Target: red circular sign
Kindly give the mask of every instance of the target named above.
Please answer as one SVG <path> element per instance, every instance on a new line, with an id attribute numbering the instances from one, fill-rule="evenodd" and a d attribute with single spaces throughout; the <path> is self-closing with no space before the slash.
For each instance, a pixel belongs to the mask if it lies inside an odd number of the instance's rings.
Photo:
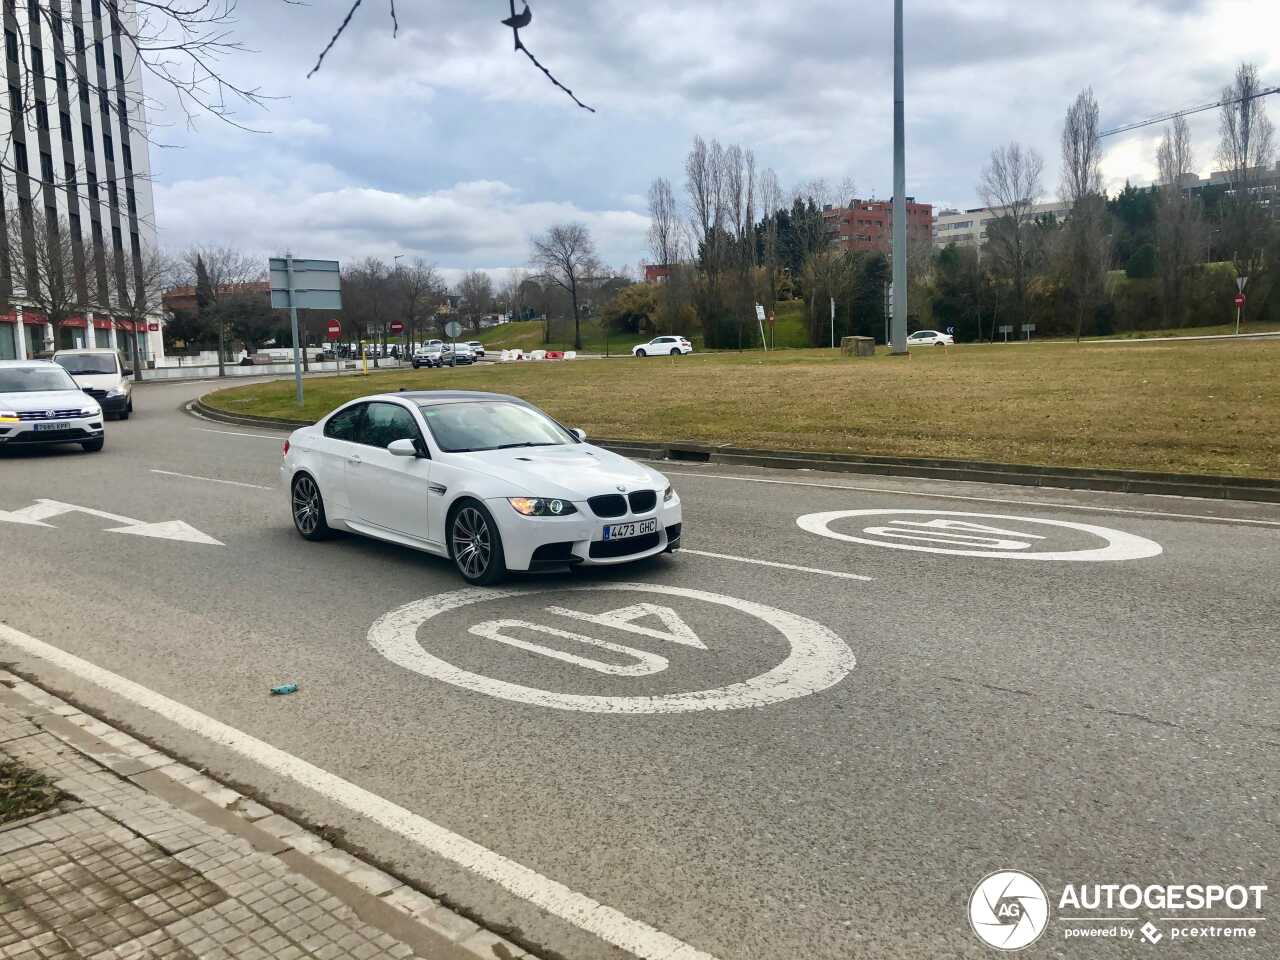
<path id="1" fill-rule="evenodd" d="M 403 322 L 397 320 L 390 323 L 389 328 L 390 332 L 396 336 L 404 332 L 404 326 Z"/>
<path id="2" fill-rule="evenodd" d="M 335 340 L 339 338 L 341 333 L 341 327 L 339 321 L 335 320 L 330 320 L 327 325 L 327 338 L 331 340 Z"/>
<path id="3" fill-rule="evenodd" d="M 1246 301 L 1245 295 L 1241 294 L 1237 294 L 1234 300 L 1236 306 L 1243 306 Z"/>

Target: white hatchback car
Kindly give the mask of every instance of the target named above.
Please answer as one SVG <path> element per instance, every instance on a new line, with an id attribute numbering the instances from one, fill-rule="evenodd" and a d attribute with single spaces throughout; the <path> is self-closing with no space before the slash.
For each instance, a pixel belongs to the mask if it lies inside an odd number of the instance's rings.
<path id="1" fill-rule="evenodd" d="M 632 348 L 633 356 L 642 358 L 647 356 L 668 355 L 677 356 L 692 353 L 693 349 L 690 341 L 686 338 L 679 336 L 659 336 L 646 343 L 637 345 Z"/>
<path id="2" fill-rule="evenodd" d="M 506 572 L 624 563 L 679 548 L 682 513 L 680 500 L 663 474 L 586 442 L 581 431 L 567 429 L 528 402 L 507 395 L 467 391 L 404 391 L 360 398 L 344 405 L 314 425 L 296 430 L 285 443 L 280 477 L 289 490 L 292 518 L 299 533 L 308 540 L 325 539 L 334 529 L 351 531 L 450 558 L 465 581 L 480 585 L 495 584 Z"/>
<path id="3" fill-rule="evenodd" d="M 99 403 L 84 392 L 61 366 L 46 360 L 32 361 L 0 361 L 0 447 L 34 444 L 61 443 L 78 443 L 87 452 L 101 451 L 104 445 L 103 416 Z"/>
<path id="4" fill-rule="evenodd" d="M 908 346 L 935 345 L 947 346 L 954 345 L 954 337 L 948 334 L 932 330 L 921 330 L 909 335 L 907 339 Z"/>

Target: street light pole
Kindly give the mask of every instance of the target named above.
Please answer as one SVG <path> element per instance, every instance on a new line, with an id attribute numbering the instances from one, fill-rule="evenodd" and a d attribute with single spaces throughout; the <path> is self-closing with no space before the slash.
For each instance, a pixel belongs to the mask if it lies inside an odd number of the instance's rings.
<path id="1" fill-rule="evenodd" d="M 895 0 L 894 15 L 894 182 L 892 243 L 893 247 L 893 262 L 892 266 L 894 293 L 892 308 L 892 344 L 889 349 L 891 355 L 907 354 L 906 334 L 907 320 L 907 212 L 905 192 L 904 79 L 903 48 L 903 0 Z"/>

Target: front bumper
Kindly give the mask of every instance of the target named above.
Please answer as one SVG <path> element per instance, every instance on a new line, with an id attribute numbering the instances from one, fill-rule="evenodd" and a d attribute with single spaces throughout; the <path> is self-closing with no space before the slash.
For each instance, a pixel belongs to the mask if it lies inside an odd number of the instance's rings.
<path id="1" fill-rule="evenodd" d="M 525 517 L 517 513 L 505 499 L 488 500 L 487 505 L 497 524 L 502 537 L 506 566 L 512 570 L 533 570 L 574 566 L 609 566 L 627 563 L 679 548 L 682 528 L 682 509 L 678 496 L 666 503 L 660 501 L 655 509 L 645 513 L 603 518 L 596 517 L 584 502 L 575 504 L 579 512 L 565 517 Z M 603 532 L 606 525 L 644 520 L 656 517 L 658 528 L 656 534 L 616 541 L 603 541 Z"/>
<path id="2" fill-rule="evenodd" d="M 117 414 L 125 412 L 128 409 L 129 397 L 126 393 L 114 396 L 108 395 L 98 398 L 98 402 L 101 407 L 104 414 Z"/>
<path id="3" fill-rule="evenodd" d="M 68 427 L 56 430 L 37 430 L 36 426 L 42 421 L 23 421 L 16 424 L 10 423 L 0 423 L 0 447 L 28 445 L 68 443 L 77 443 L 95 440 L 103 437 L 103 429 L 102 416 L 97 416 L 58 421 L 68 423 Z"/>

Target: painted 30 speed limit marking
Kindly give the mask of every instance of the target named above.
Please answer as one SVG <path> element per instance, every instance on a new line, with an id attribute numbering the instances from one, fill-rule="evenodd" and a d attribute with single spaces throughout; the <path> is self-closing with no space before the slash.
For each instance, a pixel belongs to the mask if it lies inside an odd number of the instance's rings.
<path id="1" fill-rule="evenodd" d="M 804 530 L 831 539 L 893 549 L 958 556 L 1047 561 L 1072 561 L 1093 562 L 1144 559 L 1162 554 L 1162 545 L 1143 537 L 1097 525 L 1032 517 L 931 510 L 893 509 L 863 509 L 822 512 L 800 516 L 796 522 Z M 1060 541 L 1064 530 L 1102 541 L 1104 545 L 1079 549 L 1054 549 L 1055 533 Z M 858 517 L 865 524 L 856 535 L 831 529 L 834 522 Z"/>

